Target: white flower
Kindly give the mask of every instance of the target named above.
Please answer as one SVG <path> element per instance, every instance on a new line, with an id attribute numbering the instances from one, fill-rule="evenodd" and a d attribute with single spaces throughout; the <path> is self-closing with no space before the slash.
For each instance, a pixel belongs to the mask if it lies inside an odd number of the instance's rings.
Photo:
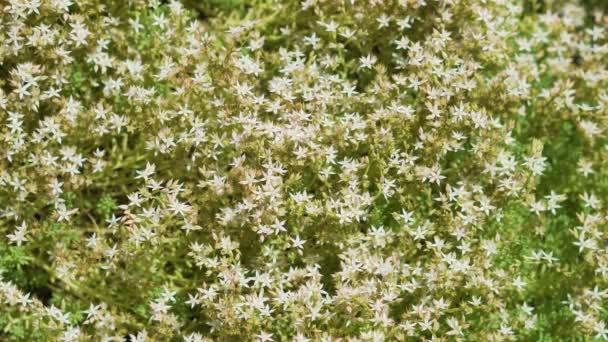
<path id="1" fill-rule="evenodd" d="M 137 177 L 136 175 L 135 179 L 140 179 L 142 178 L 147 181 L 149 177 L 153 175 L 155 172 L 156 165 L 148 163 L 147 161 L 145 169 L 141 171 L 136 171 Z"/>
<path id="2" fill-rule="evenodd" d="M 56 213 L 58 217 L 57 220 L 58 222 L 65 221 L 69 221 L 71 216 L 78 212 L 78 208 L 74 208 L 69 210 L 67 209 L 65 203 L 61 203 L 56 206 Z"/>
<path id="3" fill-rule="evenodd" d="M 366 69 L 364 68 L 370 69 L 372 68 L 375 63 L 376 63 L 377 59 L 375 56 L 367 54 L 369 55 L 362 57 L 361 56 L 359 60 L 360 62 L 360 69 Z"/>
<path id="4" fill-rule="evenodd" d="M 14 243 L 18 245 L 16 246 L 21 246 L 22 243 L 27 241 L 29 240 L 25 237 L 27 233 L 27 226 L 24 220 L 21 225 L 22 226 L 18 226 L 14 233 L 8 234 L 7 237 L 11 243 Z"/>

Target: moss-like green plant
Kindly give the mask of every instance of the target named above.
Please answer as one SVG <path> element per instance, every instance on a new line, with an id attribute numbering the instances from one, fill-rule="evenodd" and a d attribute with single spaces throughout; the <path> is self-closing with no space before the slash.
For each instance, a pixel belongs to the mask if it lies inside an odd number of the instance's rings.
<path id="1" fill-rule="evenodd" d="M 443 0 L 277 0 L 185 1 L 9 0 L 0 3 L 0 341 L 587 341 L 608 339 L 608 73 L 608 18 L 603 1 Z"/>

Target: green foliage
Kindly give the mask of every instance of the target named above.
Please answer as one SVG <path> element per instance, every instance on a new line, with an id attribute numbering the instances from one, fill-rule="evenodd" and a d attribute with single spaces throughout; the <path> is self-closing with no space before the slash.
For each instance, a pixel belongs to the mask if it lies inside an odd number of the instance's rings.
<path id="1" fill-rule="evenodd" d="M 608 19 L 605 2 L 592 0 L 437 0 L 301 0 L 65 1 L 10 0 L 0 4 L 0 341 L 400 341 L 591 341 L 608 339 L 608 111 Z"/>

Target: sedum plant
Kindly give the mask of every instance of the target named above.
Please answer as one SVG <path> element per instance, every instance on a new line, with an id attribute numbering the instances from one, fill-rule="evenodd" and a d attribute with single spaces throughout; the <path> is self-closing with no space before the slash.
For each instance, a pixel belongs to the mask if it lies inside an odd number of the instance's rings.
<path id="1" fill-rule="evenodd" d="M 275 0 L 186 1 L 6 0 L 0 7 L 0 341 L 587 341 L 608 339 L 608 144 L 608 17 L 601 1 L 445 0 Z"/>

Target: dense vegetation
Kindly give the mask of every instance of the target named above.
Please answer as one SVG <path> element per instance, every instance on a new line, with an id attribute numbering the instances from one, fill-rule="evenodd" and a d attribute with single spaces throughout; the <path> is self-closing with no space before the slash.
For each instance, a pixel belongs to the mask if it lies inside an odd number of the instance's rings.
<path id="1" fill-rule="evenodd" d="M 182 1 L 0 0 L 0 341 L 504 341 L 583 341 L 608 339 L 608 8 L 606 1 L 520 0 L 195 0 Z"/>

